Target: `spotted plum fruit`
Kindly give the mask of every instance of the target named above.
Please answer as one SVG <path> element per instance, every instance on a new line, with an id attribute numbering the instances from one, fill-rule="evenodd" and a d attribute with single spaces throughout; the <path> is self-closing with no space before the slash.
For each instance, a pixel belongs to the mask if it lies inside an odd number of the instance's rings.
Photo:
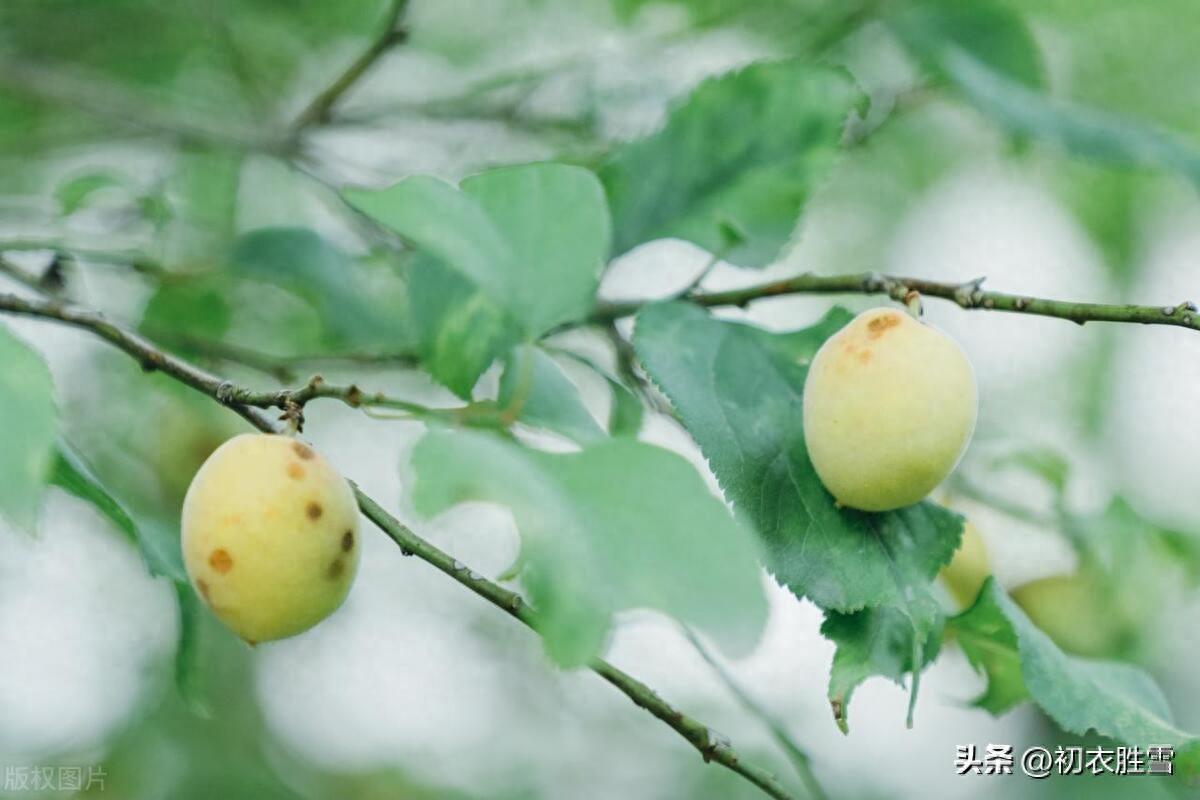
<path id="1" fill-rule="evenodd" d="M 187 574 L 199 595 L 222 623 L 251 644 L 288 637 L 309 629 L 334 612 L 344 601 L 357 570 L 359 554 L 356 502 L 348 484 L 330 464 L 306 444 L 285 435 L 243 434 L 224 442 L 201 466 L 188 488 L 182 512 L 182 548 Z"/>

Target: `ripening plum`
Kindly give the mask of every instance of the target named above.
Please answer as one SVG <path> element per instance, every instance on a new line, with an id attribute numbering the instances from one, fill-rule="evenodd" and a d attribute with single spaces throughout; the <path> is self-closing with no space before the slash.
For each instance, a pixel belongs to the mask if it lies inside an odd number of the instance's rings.
<path id="1" fill-rule="evenodd" d="M 1108 591 L 1099 577 L 1085 571 L 1073 574 L 1060 574 L 1033 580 L 1011 590 L 1010 596 L 1036 626 L 1049 636 L 1063 650 L 1072 654 L 1095 658 L 1111 658 L 1123 655 L 1126 649 L 1132 647 L 1138 636 L 1137 622 L 1127 618 L 1129 611 Z"/>
<path id="2" fill-rule="evenodd" d="M 348 484 L 330 464 L 307 445 L 286 435 L 242 434 L 227 441 L 215 450 L 195 475 L 184 499 L 182 518 L 182 549 L 187 572 L 195 590 L 222 623 L 251 644 L 288 637 L 309 629 L 335 611 L 345 599 L 357 571 L 359 550 L 356 501 Z"/>
<path id="3" fill-rule="evenodd" d="M 990 572 L 987 550 L 983 539 L 974 524 L 968 521 L 964 526 L 960 545 L 949 562 L 940 572 L 939 576 L 951 596 L 960 608 L 964 609 L 973 604 Z"/>
<path id="4" fill-rule="evenodd" d="M 977 412 L 977 390 L 973 368 L 961 347 L 945 334 L 897 309 L 877 308 L 862 313 L 821 345 L 810 366 L 804 390 L 803 419 L 806 446 L 814 467 L 823 484 L 841 505 L 865 511 L 887 511 L 912 504 L 927 496 L 955 468 L 973 433 Z"/>

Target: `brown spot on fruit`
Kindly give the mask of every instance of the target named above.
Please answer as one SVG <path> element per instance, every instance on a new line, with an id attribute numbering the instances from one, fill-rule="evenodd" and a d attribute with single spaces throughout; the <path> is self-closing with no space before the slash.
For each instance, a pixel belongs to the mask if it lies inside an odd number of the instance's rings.
<path id="1" fill-rule="evenodd" d="M 306 460 L 310 460 L 314 458 L 315 454 L 311 448 L 300 442 L 293 442 L 293 449 L 300 458 Z"/>
<path id="2" fill-rule="evenodd" d="M 289 462 L 286 468 L 286 471 L 289 477 L 299 480 L 304 476 L 305 472 L 303 467 L 297 462 Z"/>
<path id="3" fill-rule="evenodd" d="M 305 511 L 308 518 L 315 521 L 321 517 L 323 512 L 322 506 L 318 503 L 314 501 L 310 501 L 306 506 Z"/>
<path id="4" fill-rule="evenodd" d="M 227 550 L 220 548 L 211 552 L 209 559 L 210 566 L 216 571 L 223 574 L 228 572 L 233 567 L 233 559 Z"/>
<path id="5" fill-rule="evenodd" d="M 899 312 L 890 312 L 873 318 L 867 324 L 869 338 L 877 338 L 889 329 L 899 324 L 901 320 Z"/>
<path id="6" fill-rule="evenodd" d="M 339 558 L 330 563 L 327 572 L 327 577 L 332 580 L 335 580 L 341 576 L 344 571 L 345 566 L 343 561 Z"/>
<path id="7" fill-rule="evenodd" d="M 354 536 L 352 530 L 347 530 L 344 534 L 341 541 L 341 548 L 344 552 L 348 552 L 354 547 Z"/>
<path id="8" fill-rule="evenodd" d="M 858 355 L 858 359 L 861 363 L 865 364 L 870 361 L 872 356 L 870 350 L 863 350 Z"/>
<path id="9" fill-rule="evenodd" d="M 196 583 L 197 590 L 204 600 L 207 601 L 210 599 L 208 583 L 202 579 L 198 579 Z"/>

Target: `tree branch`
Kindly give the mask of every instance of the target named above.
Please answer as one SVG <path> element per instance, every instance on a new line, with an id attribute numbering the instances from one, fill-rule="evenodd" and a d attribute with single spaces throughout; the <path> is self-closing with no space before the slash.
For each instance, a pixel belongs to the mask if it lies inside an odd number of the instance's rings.
<path id="1" fill-rule="evenodd" d="M 105 264 L 126 267 L 136 272 L 161 281 L 169 280 L 178 277 L 185 277 L 185 273 L 174 273 L 144 254 L 136 251 L 117 251 L 86 247 L 78 247 L 55 240 L 20 238 L 18 239 L 0 239 L 0 252 L 49 251 L 62 258 L 77 258 Z"/>
<path id="2" fill-rule="evenodd" d="M 703 660 L 710 666 L 733 696 L 748 711 L 765 725 L 779 746 L 789 758 L 812 800 L 828 800 L 828 796 L 814 774 L 808 753 L 795 742 L 782 723 L 747 692 L 690 627 L 681 625 L 684 635 Z"/>
<path id="3" fill-rule="evenodd" d="M 190 335 L 156 327 L 147 329 L 143 322 L 142 330 L 155 342 L 184 355 L 192 355 L 216 362 L 240 365 L 273 378 L 282 383 L 288 383 L 296 380 L 303 368 L 319 365 L 351 364 L 411 368 L 419 363 L 416 356 L 408 352 L 333 351 L 326 353 L 319 352 L 282 355 L 265 352 L 220 340 Z"/>
<path id="4" fill-rule="evenodd" d="M 404 32 L 397 27 L 407 0 L 391 0 L 377 34 L 363 53 L 356 59 L 304 108 L 293 121 L 290 127 L 292 134 L 297 134 L 309 127 L 323 123 L 331 117 L 334 108 L 346 93 L 378 60 L 387 50 L 404 39 Z"/>
<path id="5" fill-rule="evenodd" d="M 257 393 L 240 387 L 163 352 L 142 337 L 110 323 L 98 313 L 49 300 L 24 299 L 10 294 L 0 294 L 0 312 L 51 320 L 88 331 L 132 356 L 147 370 L 157 370 L 227 406 L 263 432 L 278 433 L 282 428 L 260 409 L 240 401 L 251 400 L 274 406 L 278 393 Z M 730 743 L 700 722 L 674 708 L 643 683 L 598 657 L 589 664 L 591 669 L 690 743 L 706 761 L 713 761 L 737 773 L 776 800 L 793 800 L 787 790 L 769 772 L 743 761 Z M 518 594 L 492 582 L 410 530 L 352 483 L 358 505 L 362 513 L 394 541 L 405 555 L 416 556 L 537 632 L 541 623 L 536 611 Z"/>
<path id="6" fill-rule="evenodd" d="M 1200 315 L 1195 304 L 1186 301 L 1177 305 L 1154 306 L 1064 301 L 982 290 L 983 277 L 962 283 L 950 283 L 872 273 L 827 276 L 806 273 L 795 277 L 728 291 L 690 294 L 682 299 L 708 307 L 725 306 L 744 307 L 757 300 L 794 294 L 848 294 L 887 295 L 896 301 L 904 301 L 911 293 L 953 301 L 963 308 L 1012 312 L 1063 319 L 1081 324 L 1100 321 L 1174 326 L 1200 330 Z M 601 304 L 590 317 L 592 322 L 606 322 L 634 314 L 648 303 L 642 302 Z"/>
<path id="7" fill-rule="evenodd" d="M 43 283 L 44 278 L 32 274 L 20 268 L 0 255 L 0 274 L 5 276 L 19 283 L 29 289 L 42 293 L 48 293 L 49 287 Z"/>

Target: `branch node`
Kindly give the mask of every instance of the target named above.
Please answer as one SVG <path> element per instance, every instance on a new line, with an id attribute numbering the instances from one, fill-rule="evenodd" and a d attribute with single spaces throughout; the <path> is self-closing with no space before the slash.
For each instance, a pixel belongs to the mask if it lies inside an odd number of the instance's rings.
<path id="1" fill-rule="evenodd" d="M 163 367 L 164 361 L 162 354 L 157 352 L 148 352 L 140 360 L 140 365 L 143 371 L 148 372 L 153 372 Z"/>
<path id="2" fill-rule="evenodd" d="M 232 404 L 236 390 L 236 388 L 232 382 L 228 381 L 222 381 L 217 387 L 214 393 L 215 398 L 220 402 L 226 405 Z"/>
<path id="3" fill-rule="evenodd" d="M 303 431 L 304 419 L 303 406 L 288 396 L 282 404 L 283 412 L 278 419 L 284 422 L 291 433 L 299 433 Z"/>
<path id="4" fill-rule="evenodd" d="M 731 742 L 726 736 L 711 728 L 706 728 L 706 743 L 701 749 L 701 753 L 705 762 L 708 762 L 715 758 L 719 750 L 727 750 L 731 748 Z"/>
<path id="5" fill-rule="evenodd" d="M 864 291 L 868 293 L 877 293 L 889 290 L 888 282 L 881 273 L 875 272 L 871 272 L 865 276 L 862 283 Z"/>

